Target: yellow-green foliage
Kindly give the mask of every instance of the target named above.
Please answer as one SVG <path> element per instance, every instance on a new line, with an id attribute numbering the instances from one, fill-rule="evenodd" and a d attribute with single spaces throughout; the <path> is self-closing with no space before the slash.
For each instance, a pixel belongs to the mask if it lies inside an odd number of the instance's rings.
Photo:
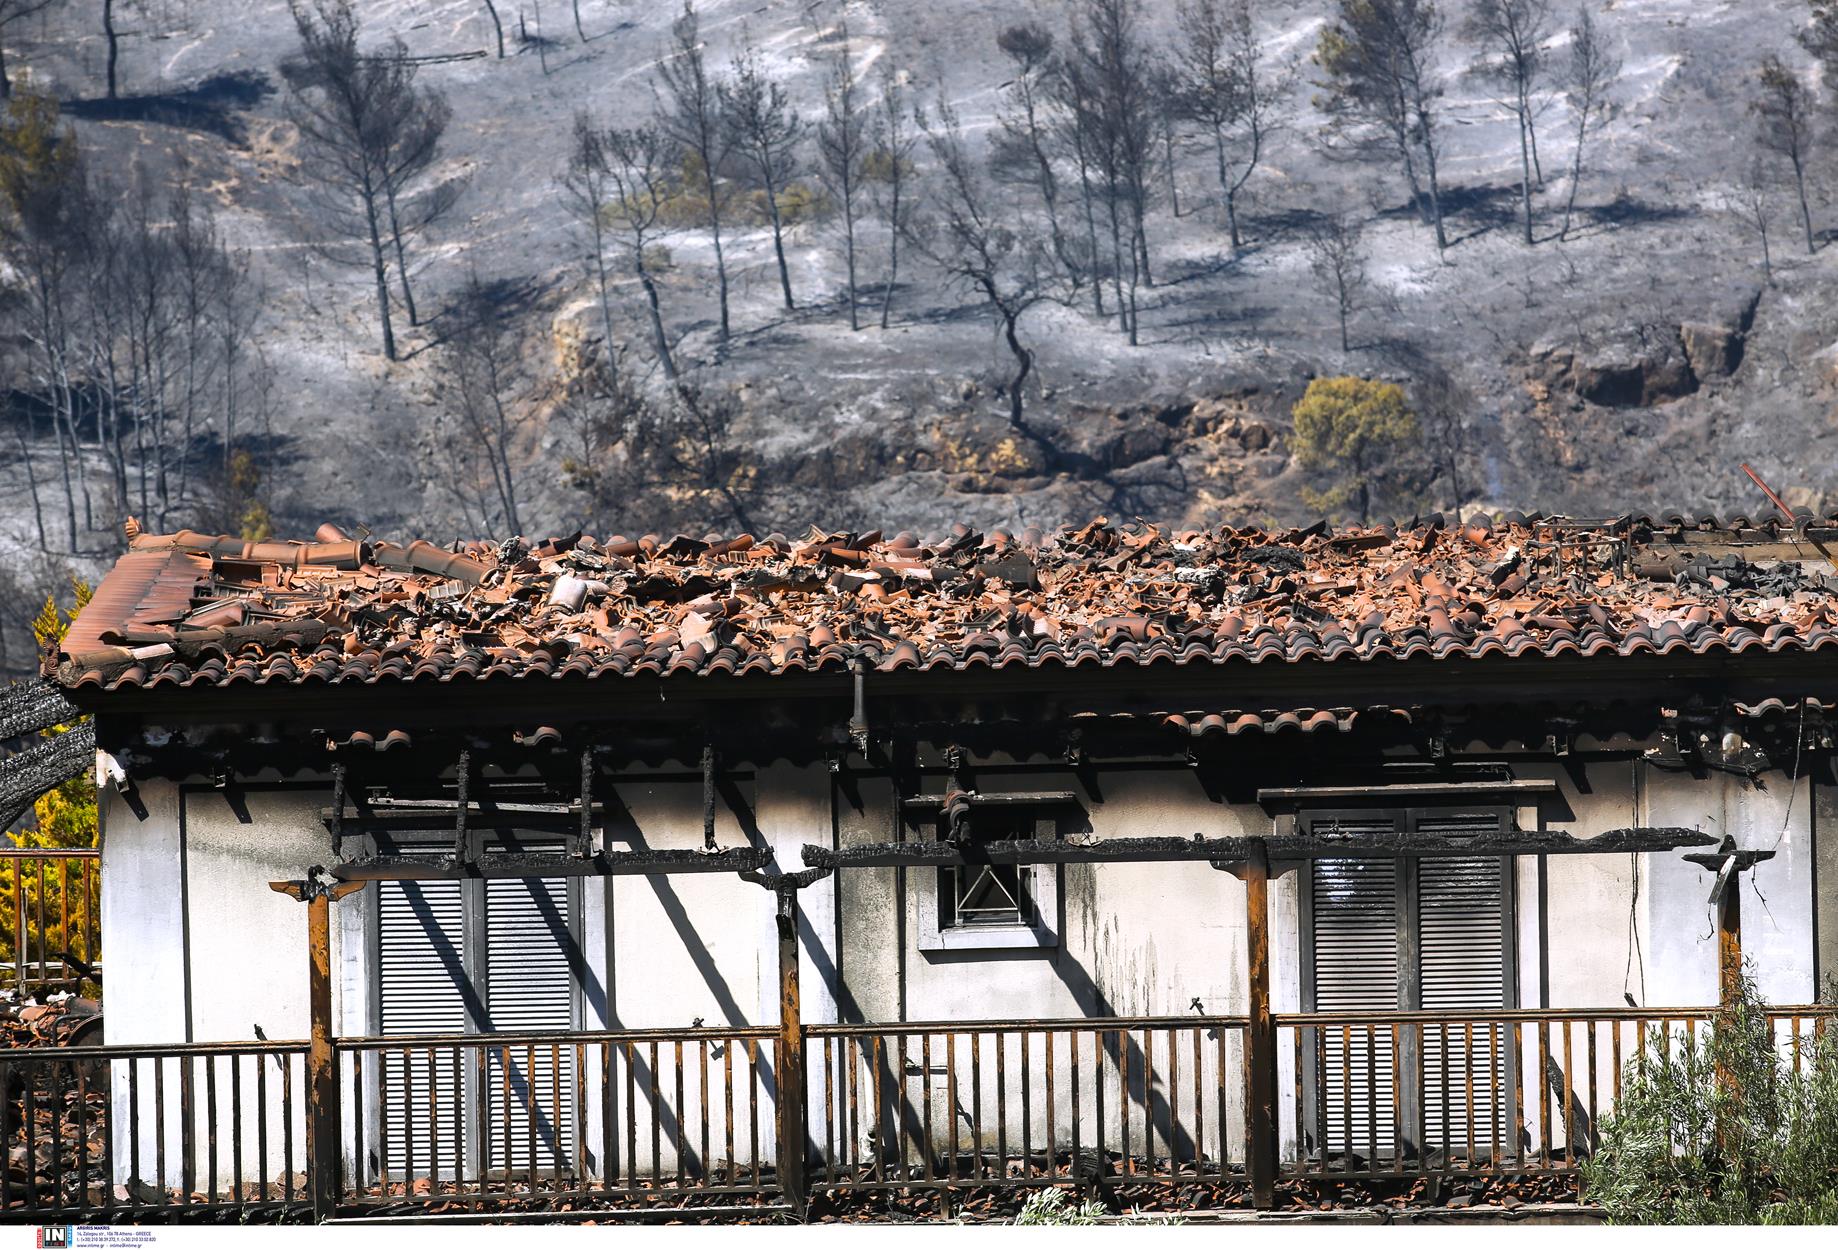
<path id="1" fill-rule="evenodd" d="M 93 883 L 78 865 L 56 861 L 32 864 L 23 874 L 23 912 L 26 924 L 24 951 L 51 955 L 64 950 L 88 962 L 97 958 L 91 935 L 96 934 L 96 908 L 99 904 Z M 26 849 L 94 848 L 98 840 L 97 794 L 93 778 L 87 771 L 64 782 L 39 798 L 34 805 L 35 828 L 14 831 L 9 840 Z M 50 596 L 31 624 L 40 647 L 55 645 L 68 633 L 71 623 L 91 597 L 92 587 L 73 577 L 70 608 L 63 608 Z M 0 947 L 10 956 L 14 953 L 21 881 L 18 863 L 0 860 Z M 68 727 L 58 726 L 45 732 L 54 737 Z"/>
<path id="2" fill-rule="evenodd" d="M 21 831 L 13 835 L 20 845 L 30 847 L 92 847 L 96 845 L 97 826 L 96 793 L 93 778 L 86 773 L 63 783 L 37 800 L 35 807 L 37 830 Z M 88 583 L 73 577 L 71 581 L 71 607 L 61 609 L 54 596 L 49 596 L 32 623 L 34 638 L 42 649 L 62 641 L 77 615 L 90 600 L 94 591 Z M 46 731 L 46 736 L 54 736 L 65 731 L 64 725 Z"/>
<path id="3" fill-rule="evenodd" d="M 819 187 L 803 182 L 792 182 L 778 195 L 781 218 L 785 225 L 792 226 L 826 217 L 834 210 L 829 198 Z"/>
<path id="4" fill-rule="evenodd" d="M 236 508 L 235 517 L 240 537 L 249 542 L 266 541 L 274 536 L 272 513 L 261 496 L 263 477 L 259 464 L 247 450 L 239 450 L 231 456 L 228 473 L 230 494 Z"/>
<path id="5" fill-rule="evenodd" d="M 831 202 L 821 189 L 807 183 L 794 181 L 778 191 L 777 200 L 781 224 L 786 228 L 821 219 L 832 211 Z M 741 201 L 745 218 L 756 224 L 765 224 L 770 222 L 770 208 L 764 190 L 749 192 Z"/>
<path id="6" fill-rule="evenodd" d="M 22 90 L 15 92 L 0 115 L 0 198 L 13 216 L 25 212 L 34 201 L 47 194 L 55 194 L 77 170 L 77 149 L 67 130 L 60 127 L 58 105 L 54 99 Z"/>
<path id="7" fill-rule="evenodd" d="M 1303 468 L 1335 470 L 1341 480 L 1327 492 L 1304 491 L 1304 498 L 1313 506 L 1330 511 L 1354 502 L 1361 522 L 1367 521 L 1373 494 L 1397 478 L 1397 460 L 1420 440 L 1421 428 L 1402 387 L 1392 383 L 1346 376 L 1313 380 L 1292 411 L 1294 426 L 1292 446 Z"/>
<path id="8" fill-rule="evenodd" d="M 698 153 L 685 150 L 679 175 L 669 181 L 666 193 L 658 204 L 659 219 L 666 226 L 677 228 L 705 228 L 709 225 L 710 183 L 704 173 L 704 168 Z M 725 184 L 718 178 L 713 181 L 713 189 L 725 211 L 731 197 Z M 625 224 L 622 216 L 614 223 L 621 226 Z"/>
<path id="9" fill-rule="evenodd" d="M 868 153 L 863 160 L 862 177 L 868 182 L 891 183 L 897 171 L 902 178 L 911 178 L 916 171 L 912 160 L 902 157 L 896 158 L 893 152 L 885 148 L 876 148 Z"/>

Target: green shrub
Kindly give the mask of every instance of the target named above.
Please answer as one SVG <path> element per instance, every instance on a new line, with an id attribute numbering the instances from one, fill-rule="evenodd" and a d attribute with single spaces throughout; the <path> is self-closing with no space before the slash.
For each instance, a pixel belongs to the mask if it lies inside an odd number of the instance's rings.
<path id="1" fill-rule="evenodd" d="M 1340 479 L 1337 486 L 1322 493 L 1304 488 L 1304 503 L 1331 513 L 1351 504 L 1361 524 L 1368 522 L 1373 498 L 1395 488 L 1406 474 L 1407 452 L 1421 439 L 1421 427 L 1400 385 L 1350 376 L 1313 379 L 1292 410 L 1294 429 L 1291 445 L 1303 468 L 1335 470 Z"/>
<path id="2" fill-rule="evenodd" d="M 1089 1200 L 1074 1204 L 1069 1201 L 1066 1191 L 1058 1188 L 1049 1188 L 1029 1194 L 1013 1223 L 1018 1225 L 1083 1226 L 1105 1223 L 1130 1226 L 1154 1224 L 1179 1225 L 1186 1221 L 1176 1216 L 1153 1218 L 1133 1208 L 1127 1213 L 1112 1217 L 1103 1201 Z"/>
<path id="3" fill-rule="evenodd" d="M 1764 1005 L 1746 977 L 1738 1003 L 1717 1013 L 1709 1029 L 1692 1036 L 1680 1029 L 1664 1030 L 1628 1065 L 1616 1109 L 1601 1122 L 1599 1147 L 1582 1165 L 1585 1197 L 1605 1208 L 1613 1224 L 1797 1224 L 1838 1222 L 1838 1023 L 1817 1030 L 1808 1054 L 1803 1043 L 1800 1072 L 1778 1047 Z"/>
<path id="4" fill-rule="evenodd" d="M 1041 1225 L 1072 1226 L 1095 1225 L 1109 1212 L 1102 1202 L 1088 1201 L 1073 1205 L 1069 1203 L 1065 1191 L 1057 1188 L 1048 1188 L 1036 1192 L 1028 1196 L 1013 1223 L 1017 1225 Z"/>

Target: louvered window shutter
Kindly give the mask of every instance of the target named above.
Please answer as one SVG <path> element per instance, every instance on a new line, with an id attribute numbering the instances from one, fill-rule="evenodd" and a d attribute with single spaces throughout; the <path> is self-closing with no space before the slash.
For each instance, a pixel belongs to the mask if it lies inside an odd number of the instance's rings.
<path id="1" fill-rule="evenodd" d="M 569 926 L 569 893 L 565 879 L 488 880 L 485 887 L 485 932 L 488 1032 L 521 1032 L 568 1029 L 574 1021 L 574 981 L 569 958 L 574 945 Z M 491 1050 L 488 1061 L 487 1132 L 490 1168 L 515 1174 L 531 1171 L 556 1173 L 569 1171 L 576 1143 L 573 1048 L 536 1045 Z"/>
<path id="2" fill-rule="evenodd" d="M 471 987 L 465 964 L 463 889 L 458 881 L 384 881 L 378 883 L 380 1033 L 390 1035 L 466 1032 L 468 1025 L 467 1002 Z M 444 1127 L 453 1124 L 456 1098 L 455 1075 L 450 1063 L 430 1063 L 427 1051 L 406 1054 L 386 1050 L 383 1057 L 379 1104 L 374 1121 L 386 1145 L 382 1162 L 392 1180 L 428 1175 L 434 1155 L 433 1125 L 443 1126 L 439 1164 L 441 1177 L 452 1179 L 455 1160 L 452 1143 L 445 1140 Z"/>
<path id="3" fill-rule="evenodd" d="M 1507 1006 L 1508 967 L 1504 940 L 1506 899 L 1503 861 L 1497 856 L 1463 857 L 1426 857 L 1417 863 L 1420 1006 L 1428 1011 Z M 1426 1026 L 1423 1039 L 1423 1144 L 1429 1148 L 1443 1147 L 1467 1156 L 1471 1142 L 1476 1152 L 1498 1140 L 1508 1113 L 1494 1101 L 1491 1090 L 1506 1088 L 1506 1081 L 1490 1076 L 1490 1070 L 1502 1063 L 1510 1045 L 1483 1029 L 1473 1030 L 1471 1043 L 1467 1028 Z"/>
<path id="4" fill-rule="evenodd" d="M 566 1030 L 575 1025 L 575 962 L 582 957 L 573 933 L 570 882 L 557 879 L 380 882 L 377 896 L 379 1029 L 385 1035 Z M 577 1149 L 576 1076 L 572 1047 L 517 1045 L 460 1052 L 436 1048 L 432 1066 L 426 1053 L 385 1053 L 370 1120 L 383 1144 L 379 1160 L 392 1183 L 411 1182 L 437 1168 L 442 1180 L 462 1169 L 468 1174 L 572 1173 Z"/>
<path id="5" fill-rule="evenodd" d="M 1392 1011 L 1400 1005 L 1398 933 L 1398 861 L 1386 857 L 1312 860 L 1314 1008 L 1321 1011 Z M 1317 1117 L 1330 1156 L 1349 1152 L 1369 1156 L 1375 1147 L 1388 1147 L 1392 1139 L 1391 1074 L 1394 1066 L 1390 1030 L 1346 1030 L 1328 1027 L 1321 1038 L 1323 1063 L 1316 1085 L 1324 1114 Z"/>
<path id="6" fill-rule="evenodd" d="M 1496 855 L 1314 859 L 1309 870 L 1309 1009 L 1320 1011 L 1453 1010 L 1510 1006 L 1512 980 L 1510 862 Z M 1390 1027 L 1324 1026 L 1310 1118 L 1316 1145 L 1331 1157 L 1348 1153 L 1368 1159 L 1391 1153 L 1395 1140 L 1405 1145 L 1476 1156 L 1509 1147 L 1513 1108 L 1495 1103 L 1490 1091 L 1511 1089 L 1509 1039 L 1478 1029 L 1425 1025 L 1420 1053 L 1407 1030 L 1403 1055 L 1393 1055 Z M 1305 814 L 1305 829 L 1316 838 L 1356 840 L 1390 836 L 1399 828 L 1458 843 L 1503 831 L 1508 816 L 1501 810 L 1432 809 Z M 1395 1125 L 1394 1105 L 1406 1124 Z"/>

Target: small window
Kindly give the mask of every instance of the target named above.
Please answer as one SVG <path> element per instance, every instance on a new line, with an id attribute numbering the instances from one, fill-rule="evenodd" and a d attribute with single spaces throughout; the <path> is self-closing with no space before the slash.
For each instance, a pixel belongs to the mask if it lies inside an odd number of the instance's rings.
<path id="1" fill-rule="evenodd" d="M 1056 822 L 1037 807 L 988 805 L 974 807 L 968 820 L 967 863 L 940 867 L 930 888 L 917 890 L 920 914 L 918 927 L 921 950 L 1007 949 L 1057 946 L 1058 866 L 1049 864 L 1004 864 L 977 861 L 976 848 L 1003 841 L 1055 838 Z"/>
<path id="2" fill-rule="evenodd" d="M 940 871 L 946 876 L 939 886 L 940 902 L 939 924 L 943 928 L 1022 924 L 1032 910 L 1020 865 L 983 864 L 944 868 Z"/>

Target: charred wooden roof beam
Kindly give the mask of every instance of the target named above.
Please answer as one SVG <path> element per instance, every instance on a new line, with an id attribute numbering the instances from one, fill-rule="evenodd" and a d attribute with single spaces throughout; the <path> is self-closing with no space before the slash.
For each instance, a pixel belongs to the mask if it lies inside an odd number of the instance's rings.
<path id="1" fill-rule="evenodd" d="M 1026 839 L 995 841 L 966 846 L 940 841 L 871 844 L 837 849 L 806 844 L 801 854 L 805 865 L 828 868 L 949 866 L 970 863 L 1025 864 L 1048 863 L 1209 862 L 1217 866 L 1240 863 L 1260 845 L 1276 860 L 1356 857 L 1660 852 L 1718 844 L 1715 837 L 1690 828 L 1623 828 L 1580 839 L 1568 833 L 1509 830 L 1499 834 L 1460 838 L 1414 833 L 1380 837 L 1368 835 L 1343 838 L 1289 836 L 1208 838 L 1134 837 L 1078 840 Z"/>

